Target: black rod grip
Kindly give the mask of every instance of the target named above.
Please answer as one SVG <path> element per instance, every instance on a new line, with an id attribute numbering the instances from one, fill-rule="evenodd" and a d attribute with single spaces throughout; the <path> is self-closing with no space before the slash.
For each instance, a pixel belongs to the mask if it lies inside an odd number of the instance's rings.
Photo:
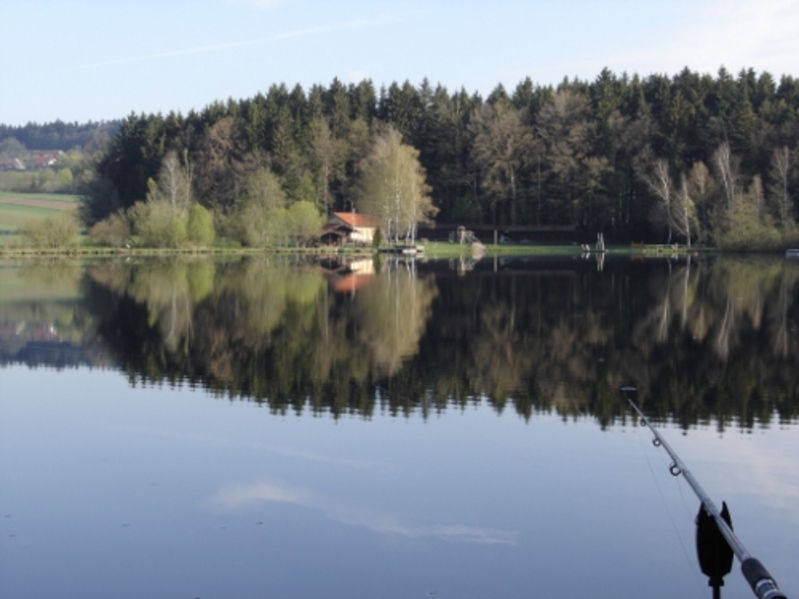
<path id="1" fill-rule="evenodd" d="M 750 557 L 741 563 L 741 569 L 744 576 L 759 599 L 788 599 L 785 595 L 781 593 L 774 579 L 759 560 Z"/>

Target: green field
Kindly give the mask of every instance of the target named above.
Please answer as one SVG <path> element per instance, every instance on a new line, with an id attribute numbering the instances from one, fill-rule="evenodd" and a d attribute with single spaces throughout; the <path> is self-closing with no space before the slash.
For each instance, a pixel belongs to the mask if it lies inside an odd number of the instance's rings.
<path id="1" fill-rule="evenodd" d="M 48 202 L 56 202 L 71 205 L 76 205 L 80 200 L 80 196 L 68 194 L 44 193 L 34 193 L 8 192 L 0 191 L 0 203 L 11 199 L 34 200 Z"/>
<path id="2" fill-rule="evenodd" d="M 0 234 L 14 234 L 25 222 L 49 217 L 64 211 L 76 210 L 80 199 L 78 195 L 32 193 L 30 194 L 14 192 L 0 192 Z"/>

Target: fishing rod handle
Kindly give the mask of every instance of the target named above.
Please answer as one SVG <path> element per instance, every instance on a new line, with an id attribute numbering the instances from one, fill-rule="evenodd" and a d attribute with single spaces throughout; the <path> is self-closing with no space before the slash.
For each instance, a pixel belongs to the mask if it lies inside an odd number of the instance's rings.
<path id="1" fill-rule="evenodd" d="M 751 557 L 742 562 L 741 569 L 744 576 L 759 599 L 788 599 L 779 589 L 776 582 L 760 561 Z"/>

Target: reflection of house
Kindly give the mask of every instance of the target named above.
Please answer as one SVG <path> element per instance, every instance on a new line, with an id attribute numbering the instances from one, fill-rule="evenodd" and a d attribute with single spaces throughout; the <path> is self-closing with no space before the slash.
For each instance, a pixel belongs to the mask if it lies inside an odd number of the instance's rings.
<path id="1" fill-rule="evenodd" d="M 355 244 L 364 245 L 371 244 L 379 222 L 374 217 L 362 214 L 342 212 L 336 212 L 329 219 L 322 229 L 320 236 L 322 242 L 331 245 Z"/>
<path id="2" fill-rule="evenodd" d="M 331 262 L 322 264 L 322 271 L 323 275 L 331 284 L 334 293 L 344 293 L 355 294 L 355 292 L 372 283 L 376 279 L 373 260 L 371 259 L 353 261 L 347 264 L 341 264 L 337 262 Z"/>

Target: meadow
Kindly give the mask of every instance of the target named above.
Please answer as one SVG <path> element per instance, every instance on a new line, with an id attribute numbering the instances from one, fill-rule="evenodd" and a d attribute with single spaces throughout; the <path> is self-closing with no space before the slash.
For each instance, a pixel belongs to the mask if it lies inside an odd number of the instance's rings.
<path id="1" fill-rule="evenodd" d="M 25 222 L 49 217 L 63 211 L 77 210 L 80 196 L 75 195 L 38 193 L 0 192 L 0 234 L 14 234 Z"/>

